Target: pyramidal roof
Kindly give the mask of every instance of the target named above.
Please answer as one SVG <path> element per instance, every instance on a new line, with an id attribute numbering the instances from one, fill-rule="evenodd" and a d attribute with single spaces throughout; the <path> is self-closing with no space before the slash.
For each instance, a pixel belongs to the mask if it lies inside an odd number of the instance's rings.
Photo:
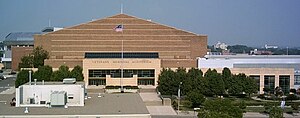
<path id="1" fill-rule="evenodd" d="M 85 23 L 70 27 L 57 31 L 45 34 L 46 35 L 64 35 L 62 34 L 69 35 L 90 35 L 88 36 L 95 35 L 111 35 L 113 34 L 118 35 L 122 34 L 123 35 L 163 35 L 194 36 L 198 36 L 198 34 L 182 30 L 172 27 L 160 24 L 152 21 L 139 18 L 125 14 L 119 14 L 112 16 L 101 19 L 95 20 Z M 114 30 L 115 26 L 122 24 L 123 26 L 123 32 L 119 33 L 115 31 Z"/>

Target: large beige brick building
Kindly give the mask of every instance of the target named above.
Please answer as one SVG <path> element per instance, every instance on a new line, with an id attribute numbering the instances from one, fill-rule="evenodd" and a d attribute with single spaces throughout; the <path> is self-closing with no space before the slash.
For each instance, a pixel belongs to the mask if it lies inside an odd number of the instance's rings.
<path id="1" fill-rule="evenodd" d="M 197 67 L 197 57 L 203 57 L 207 51 L 207 36 L 196 34 L 153 22 L 124 14 L 120 14 L 109 17 L 81 24 L 53 32 L 34 36 L 34 46 L 41 46 L 50 53 L 50 58 L 44 62 L 45 64 L 50 65 L 54 68 L 58 68 L 59 66 L 64 64 L 72 68 L 77 65 L 82 66 L 86 84 L 91 85 L 120 85 L 120 68 L 124 69 L 124 83 L 131 85 L 157 85 L 157 79 L 161 68 L 175 68 L 182 67 L 186 68 Z M 124 27 L 122 32 L 117 32 L 113 29 L 121 23 Z M 120 56 L 123 49 L 124 54 L 126 54 L 122 60 Z"/>

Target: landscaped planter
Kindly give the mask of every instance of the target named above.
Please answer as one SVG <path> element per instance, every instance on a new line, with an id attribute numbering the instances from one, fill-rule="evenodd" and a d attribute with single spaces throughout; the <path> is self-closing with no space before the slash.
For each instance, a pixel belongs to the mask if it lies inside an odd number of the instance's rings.
<path id="1" fill-rule="evenodd" d="M 105 89 L 105 92 L 108 93 L 119 93 L 122 91 L 119 89 Z M 124 92 L 127 93 L 137 93 L 139 89 L 125 89 L 124 87 Z"/>

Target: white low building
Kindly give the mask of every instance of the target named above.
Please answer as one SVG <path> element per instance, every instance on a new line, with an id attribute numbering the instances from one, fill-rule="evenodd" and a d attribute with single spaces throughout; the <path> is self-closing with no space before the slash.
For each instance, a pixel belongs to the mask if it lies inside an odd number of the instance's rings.
<path id="1" fill-rule="evenodd" d="M 84 83 L 82 82 L 78 82 L 74 84 L 63 84 L 63 82 L 38 82 L 35 84 L 29 85 L 29 83 L 22 85 L 17 88 L 16 89 L 16 107 L 24 107 L 39 106 L 43 107 L 60 106 L 84 106 L 84 98 L 85 92 Z"/>
<path id="2" fill-rule="evenodd" d="M 230 68 L 230 69 L 233 74 L 244 73 L 247 75 L 256 79 L 258 87 L 259 87 L 258 91 L 263 94 L 263 88 L 267 87 L 272 90 L 278 86 L 283 89 L 285 93 L 288 93 L 290 89 L 294 88 L 296 89 L 300 88 L 300 55 L 207 55 L 203 58 L 198 58 L 198 67 L 205 72 L 208 68 L 215 69 L 220 73 L 224 67 Z"/>

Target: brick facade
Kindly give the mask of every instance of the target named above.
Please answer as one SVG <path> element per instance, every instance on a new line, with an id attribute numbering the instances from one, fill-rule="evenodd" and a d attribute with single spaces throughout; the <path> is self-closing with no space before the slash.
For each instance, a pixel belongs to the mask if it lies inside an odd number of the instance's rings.
<path id="1" fill-rule="evenodd" d="M 131 16 L 124 14 L 119 14 L 117 15 L 98 20 L 93 21 L 53 32 L 40 35 L 35 35 L 34 46 L 41 46 L 50 53 L 50 59 L 44 63 L 53 66 L 51 67 L 57 68 L 64 63 L 72 69 L 76 64 L 82 66 L 82 62 L 85 52 L 121 52 L 122 48 L 122 39 L 123 41 L 123 48 L 124 52 L 158 52 L 161 60 L 161 68 L 193 67 L 197 67 L 197 57 L 203 57 L 207 51 L 207 35 L 198 35 L 187 31 L 179 30 L 174 28 Z M 114 29 L 118 24 L 123 24 L 124 28 L 123 32 L 115 32 Z"/>
<path id="2" fill-rule="evenodd" d="M 21 58 L 26 55 L 30 55 L 28 54 L 32 53 L 33 49 L 33 46 L 25 47 L 20 47 L 14 46 L 10 49 L 12 49 L 12 70 L 18 70 L 18 66 L 21 61 Z"/>

